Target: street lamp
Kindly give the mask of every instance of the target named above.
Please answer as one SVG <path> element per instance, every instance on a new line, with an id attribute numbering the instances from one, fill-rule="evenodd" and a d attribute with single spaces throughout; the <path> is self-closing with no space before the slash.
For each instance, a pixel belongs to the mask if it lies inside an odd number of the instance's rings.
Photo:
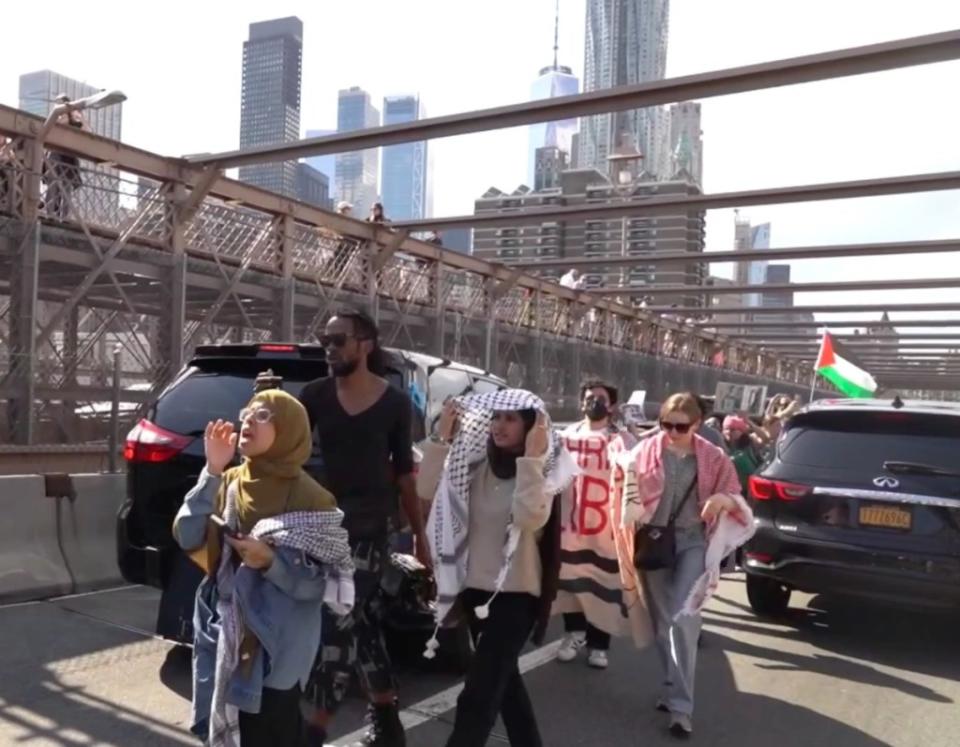
<path id="1" fill-rule="evenodd" d="M 36 216 L 39 211 L 40 180 L 43 163 L 43 144 L 52 129 L 62 115 L 75 111 L 92 110 L 99 109 L 121 103 L 127 99 L 126 95 L 118 90 L 99 92 L 90 96 L 74 100 L 61 100 L 51 111 L 36 136 L 33 149 L 30 155 L 30 167 L 28 175 L 27 203 L 25 212 L 29 216 Z"/>
<path id="2" fill-rule="evenodd" d="M 37 136 L 38 145 L 41 145 L 60 116 L 73 111 L 94 110 L 103 108 L 122 103 L 127 99 L 126 95 L 117 89 L 110 91 L 103 91 L 80 99 L 61 101 L 51 111 Z"/>

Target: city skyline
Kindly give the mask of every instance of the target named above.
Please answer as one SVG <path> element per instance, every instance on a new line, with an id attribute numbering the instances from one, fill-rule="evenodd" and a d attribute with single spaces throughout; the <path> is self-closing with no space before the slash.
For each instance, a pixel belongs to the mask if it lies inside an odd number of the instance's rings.
<path id="1" fill-rule="evenodd" d="M 879 74 L 703 100 L 705 193 L 960 169 L 960 146 L 951 126 L 960 114 L 958 100 L 946 94 L 957 77 L 960 63 L 944 63 Z M 52 13 L 62 22 L 48 27 L 44 46 L 33 44 L 27 35 L 11 35 L 0 52 L 0 101 L 16 106 L 18 74 L 45 67 L 106 88 L 121 88 L 131 97 L 124 109 L 125 141 L 167 155 L 227 150 L 237 146 L 240 65 L 235 65 L 250 21 L 265 17 L 261 4 L 240 1 L 227 16 L 220 9 L 174 1 L 157 12 L 118 5 L 108 17 L 94 19 L 80 7 L 54 1 L 46 6 L 17 9 L 23 24 L 40 27 Z M 383 6 L 371 24 L 369 2 L 321 10 L 304 3 L 276 2 L 270 15 L 299 15 L 308 29 L 358 28 L 370 49 L 390 49 L 397 32 L 470 26 L 471 35 L 434 33 L 430 44 L 395 56 L 385 65 L 373 55 L 357 55 L 356 36 L 329 34 L 304 48 L 303 124 L 321 126 L 335 121 L 336 90 L 361 81 L 376 100 L 392 91 L 417 89 L 431 104 L 431 114 L 440 115 L 529 99 L 529 77 L 549 59 L 554 0 L 518 4 L 492 0 L 481 9 L 451 8 L 448 2 L 419 2 L 403 8 Z M 672 0 L 666 76 L 671 77 L 960 27 L 960 8 L 929 0 L 912 3 L 810 0 L 803 3 L 767 3 L 756 0 L 731 0 L 723 4 Z M 745 212 L 754 223 L 776 222 L 775 246 L 950 238 L 960 231 L 953 192 L 752 208 Z M 494 183 L 510 188 L 526 181 L 526 127 L 436 141 L 436 215 L 470 214 L 475 197 Z M 893 276 L 900 259 L 880 258 L 866 266 L 857 260 L 791 261 L 793 281 Z M 129 30 L 145 25 L 186 49 L 203 49 L 204 85 L 193 85 L 199 57 L 186 54 L 157 66 Z M 562 0 L 561 48 L 576 73 L 582 58 L 584 2 Z M 733 247 L 732 210 L 714 210 L 707 214 L 707 250 Z M 917 256 L 905 271 L 916 278 L 938 274 L 943 259 Z M 799 292 L 797 304 L 829 301 L 835 297 Z M 892 303 L 918 299 L 916 291 L 902 291 L 886 297 Z M 712 267 L 710 273 L 731 276 L 732 264 Z M 328 61 L 349 58 L 353 62 L 341 72 Z M 490 38 L 511 55 L 490 54 Z M 872 294 L 850 294 L 850 301 L 874 299 Z M 109 34 L 111 45 L 89 42 Z M 923 299 L 938 300 L 939 292 L 923 292 Z M 194 23 L 181 23 L 188 12 Z"/>

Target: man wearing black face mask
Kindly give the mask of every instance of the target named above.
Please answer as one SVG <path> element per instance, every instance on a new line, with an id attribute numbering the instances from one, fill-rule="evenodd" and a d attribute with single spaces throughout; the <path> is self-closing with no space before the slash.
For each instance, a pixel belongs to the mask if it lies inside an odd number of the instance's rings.
<path id="1" fill-rule="evenodd" d="M 353 671 L 357 673 L 370 701 L 371 731 L 356 746 L 403 747 L 405 739 L 396 701 L 396 683 L 383 637 L 381 623 L 380 579 L 388 558 L 387 547 L 388 522 L 396 510 L 398 492 L 414 535 L 416 555 L 429 568 L 430 555 L 414 479 L 411 434 L 412 404 L 407 394 L 392 386 L 382 377 L 385 368 L 375 323 L 362 311 L 349 311 L 331 317 L 321 338 L 332 376 L 309 383 L 299 397 L 307 412 L 323 459 L 323 475 L 317 478 L 332 492 L 345 515 L 343 526 L 348 530 L 355 563 L 356 605 L 349 617 L 338 619 L 325 616 L 322 648 L 306 695 L 313 705 L 308 744 L 323 745 L 328 722 L 346 694 Z"/>
<path id="2" fill-rule="evenodd" d="M 631 445 L 612 423 L 612 414 L 618 399 L 618 389 L 603 381 L 586 381 L 581 388 L 580 399 L 584 419 L 564 431 L 562 437 L 567 448 L 575 458 L 582 472 L 563 496 L 561 561 L 562 565 L 555 611 L 563 612 L 566 635 L 558 652 L 558 660 L 565 663 L 573 661 L 584 646 L 589 650 L 587 664 L 600 669 L 606 668 L 611 635 L 624 633 L 626 620 L 622 606 L 617 555 L 610 515 L 611 490 L 614 461 L 619 453 Z"/>

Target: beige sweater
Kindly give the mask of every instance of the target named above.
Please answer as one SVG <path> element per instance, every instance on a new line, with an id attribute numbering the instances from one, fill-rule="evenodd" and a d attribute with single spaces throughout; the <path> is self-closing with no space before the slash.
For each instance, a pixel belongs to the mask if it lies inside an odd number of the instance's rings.
<path id="1" fill-rule="evenodd" d="M 537 542 L 542 529 L 548 521 L 552 505 L 552 496 L 545 495 L 543 471 L 545 459 L 521 457 L 517 459 L 517 474 L 515 479 L 501 480 L 495 477 L 486 462 L 474 468 L 469 499 L 468 549 L 469 553 L 466 587 L 493 592 L 503 560 L 503 552 L 507 526 L 512 512 L 515 526 L 521 530 L 519 543 L 506 577 L 503 591 L 528 593 L 537 596 L 541 593 L 542 570 Z M 433 501 L 449 447 L 428 441 L 423 447 L 424 456 L 419 468 L 417 490 L 421 499 Z"/>

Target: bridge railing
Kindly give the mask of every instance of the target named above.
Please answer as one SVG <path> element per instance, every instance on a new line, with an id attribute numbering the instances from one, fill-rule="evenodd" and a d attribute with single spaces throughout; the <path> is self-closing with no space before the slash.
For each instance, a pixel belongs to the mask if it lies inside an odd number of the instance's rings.
<path id="1" fill-rule="evenodd" d="M 623 356 L 625 372 L 631 360 L 659 359 L 792 384 L 809 382 L 810 369 L 749 346 L 636 308 L 592 297 L 510 268 L 437 247 L 391 229 L 345 218 L 217 175 L 205 185 L 206 173 L 179 159 L 166 158 L 67 127 L 55 126 L 44 143 L 37 144 L 38 118 L 0 106 L 0 139 L 10 139 L 0 166 L 0 221 L 8 238 L 0 240 L 0 260 L 11 270 L 6 314 L 0 297 L 0 332 L 11 350 L 0 394 L 15 425 L 65 407 L 51 404 L 51 390 L 74 387 L 71 402 L 85 403 L 83 387 L 102 391 L 103 384 L 78 375 L 77 356 L 97 354 L 92 344 L 71 345 L 69 322 L 79 309 L 108 309 L 113 317 L 97 316 L 86 325 L 133 349 L 130 354 L 161 387 L 199 343 L 224 340 L 315 339 L 328 315 L 345 304 L 367 306 L 385 329 L 385 343 L 463 359 L 531 386 L 533 380 L 559 397 L 580 373 L 613 371 Z M 46 304 L 29 325 L 10 321 L 33 307 L 23 292 Z M 39 173 L 31 171 L 33 149 L 42 148 L 46 165 Z M 63 153 L 79 159 L 79 166 L 53 166 Z M 30 283 L 30 263 L 51 267 Z M 12 426 L 18 441 L 37 439 Z M 156 392 L 139 392 L 138 400 L 147 401 Z M 25 240 L 36 229 L 41 241 Z M 72 261 L 77 272 L 66 276 Z M 25 403 L 40 401 L 39 410 Z"/>

